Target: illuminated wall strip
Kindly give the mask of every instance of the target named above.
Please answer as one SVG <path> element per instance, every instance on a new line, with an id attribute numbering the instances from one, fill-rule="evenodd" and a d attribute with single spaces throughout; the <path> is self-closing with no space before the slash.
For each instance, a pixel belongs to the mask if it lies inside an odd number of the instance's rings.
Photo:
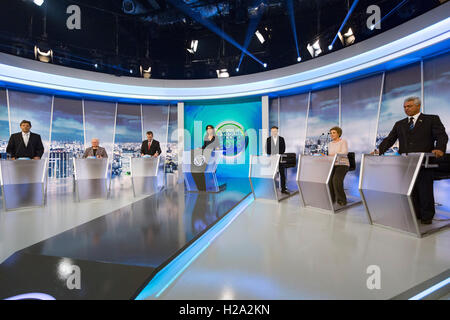
<path id="1" fill-rule="evenodd" d="M 448 285 L 450 285 L 450 277 L 448 277 L 448 278 L 438 283 L 427 289 L 408 299 L 409 300 L 420 300 L 430 295 L 440 289 Z"/>
<path id="2" fill-rule="evenodd" d="M 218 222 L 201 236 L 192 244 L 155 275 L 152 279 L 138 295 L 135 300 L 141 300 L 153 298 L 158 298 L 183 272 L 201 253 L 205 251 L 208 247 L 240 214 L 248 206 L 255 200 L 251 193 Z"/>
<path id="3" fill-rule="evenodd" d="M 148 100 L 193 100 L 226 98 L 265 94 L 285 90 L 294 89 L 304 86 L 349 75 L 386 63 L 440 43 L 442 51 L 450 45 L 445 41 L 450 39 L 450 17 L 416 31 L 395 40 L 395 29 L 392 36 L 388 36 L 389 31 L 383 34 L 383 39 L 394 38 L 391 42 L 383 44 L 377 37 L 366 40 L 362 46 L 357 44 L 325 56 L 300 64 L 287 68 L 283 68 L 252 76 L 235 77 L 224 79 L 179 81 L 175 80 L 167 81 L 148 81 L 146 85 L 138 79 L 132 80 L 141 85 L 131 85 L 109 82 L 109 76 L 102 81 L 98 81 L 78 78 L 22 68 L 0 63 L 0 81 L 17 85 L 79 93 L 89 95 L 105 96 L 113 98 Z M 450 6 L 442 5 L 441 11 L 431 11 L 427 18 L 432 14 L 439 16 Z M 397 28 L 404 29 L 411 25 L 412 29 L 417 29 L 416 23 L 412 20 L 410 24 L 406 23 Z M 13 60 L 18 57 L 7 57 L 3 55 L 4 59 Z M 366 51 L 362 50 L 364 46 L 374 48 Z M 323 60 L 323 65 L 315 68 L 319 64 Z M 152 92 L 151 96 L 146 92 Z M 30 61 L 34 64 L 39 62 Z M 86 72 L 87 77 L 91 74 Z"/>

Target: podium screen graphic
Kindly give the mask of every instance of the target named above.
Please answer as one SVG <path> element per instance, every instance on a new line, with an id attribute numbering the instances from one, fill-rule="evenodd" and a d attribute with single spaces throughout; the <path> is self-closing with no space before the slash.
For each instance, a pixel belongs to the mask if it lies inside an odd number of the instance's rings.
<path id="1" fill-rule="evenodd" d="M 250 154 L 257 154 L 260 138 L 260 131 L 262 127 L 261 104 L 261 100 L 222 102 L 208 102 L 186 103 L 184 109 L 185 129 L 190 135 L 190 139 L 185 139 L 185 151 L 203 146 L 203 140 L 206 134 L 206 126 L 210 124 L 214 126 L 219 140 L 219 147 L 222 151 L 223 158 L 219 163 L 217 170 L 217 176 L 240 177 L 247 177 L 249 168 L 249 158 Z"/>

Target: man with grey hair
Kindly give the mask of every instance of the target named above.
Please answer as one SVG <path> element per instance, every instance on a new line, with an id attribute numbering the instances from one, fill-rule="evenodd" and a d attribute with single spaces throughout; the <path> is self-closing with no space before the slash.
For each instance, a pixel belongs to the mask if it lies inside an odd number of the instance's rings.
<path id="1" fill-rule="evenodd" d="M 106 150 L 102 147 L 99 146 L 99 139 L 97 138 L 92 138 L 91 143 L 92 146 L 87 148 L 84 153 L 83 158 L 91 157 L 102 158 L 107 158 L 108 156 Z"/>
<path id="2" fill-rule="evenodd" d="M 438 115 L 430 115 L 421 113 L 421 100 L 417 97 L 410 97 L 405 99 L 403 107 L 408 118 L 396 122 L 393 128 L 387 137 L 383 140 L 379 146 L 379 154 L 384 154 L 398 139 L 399 143 L 399 154 L 417 153 L 422 152 L 435 154 L 436 157 L 441 157 L 445 154 L 448 140 L 445 128 Z M 434 173 L 433 169 L 428 169 L 422 168 L 418 175 L 413 193 L 413 198 L 416 215 L 420 219 L 422 224 L 431 224 L 435 213 L 435 209 L 433 189 L 433 183 Z"/>

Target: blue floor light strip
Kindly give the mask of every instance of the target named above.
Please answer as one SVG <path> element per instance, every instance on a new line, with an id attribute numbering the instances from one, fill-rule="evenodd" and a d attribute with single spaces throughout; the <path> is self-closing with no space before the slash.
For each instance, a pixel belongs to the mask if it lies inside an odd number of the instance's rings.
<path id="1" fill-rule="evenodd" d="M 436 284 L 429 288 L 410 298 L 407 300 L 420 300 L 426 297 L 440 289 L 450 284 L 450 277 L 448 277 L 448 278 Z"/>
<path id="2" fill-rule="evenodd" d="M 158 298 L 181 274 L 202 252 L 206 250 L 209 245 L 227 228 L 242 211 L 254 201 L 254 197 L 251 193 L 243 200 L 224 217 L 200 237 L 179 255 L 153 277 L 152 279 L 138 295 L 135 300 L 142 300 L 154 298 Z"/>

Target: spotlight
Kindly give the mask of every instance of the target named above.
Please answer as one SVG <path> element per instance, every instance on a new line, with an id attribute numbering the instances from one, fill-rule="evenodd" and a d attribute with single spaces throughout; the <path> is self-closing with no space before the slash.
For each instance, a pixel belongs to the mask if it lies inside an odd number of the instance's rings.
<path id="1" fill-rule="evenodd" d="M 227 69 L 219 69 L 221 70 L 216 70 L 217 76 L 219 78 L 225 78 L 229 77 L 229 73 L 228 73 Z"/>
<path id="2" fill-rule="evenodd" d="M 307 45 L 307 49 L 313 58 L 318 56 L 322 52 L 319 41 L 318 39 L 313 45 L 309 44 Z"/>
<path id="3" fill-rule="evenodd" d="M 129 70 L 130 74 L 133 74 L 133 70 L 131 69 Z"/>
<path id="4" fill-rule="evenodd" d="M 350 27 L 346 33 L 342 35 L 339 31 L 338 35 L 340 40 L 343 45 L 347 46 L 353 44 L 355 41 L 355 37 L 353 32 L 351 28 Z"/>
<path id="5" fill-rule="evenodd" d="M 234 69 L 237 71 L 235 72 L 239 72 L 239 68 Z"/>
<path id="6" fill-rule="evenodd" d="M 41 6 L 44 2 L 44 0 L 33 0 L 33 3 L 39 6 Z"/>
<path id="7" fill-rule="evenodd" d="M 297 61 L 300 62 L 301 62 L 302 58 L 301 57 L 297 57 Z"/>
<path id="8" fill-rule="evenodd" d="M 375 29 L 375 25 L 374 24 L 370 26 L 370 30 L 374 30 Z"/>
<path id="9" fill-rule="evenodd" d="M 328 50 L 332 50 L 333 48 L 332 44 L 331 46 L 330 44 L 328 47 Z"/>
<path id="10" fill-rule="evenodd" d="M 265 68 L 267 68 L 267 63 L 264 63 L 263 66 Z"/>
<path id="11" fill-rule="evenodd" d="M 142 77 L 148 79 L 151 77 L 151 66 L 149 66 L 146 70 L 141 64 L 140 68 L 140 72 Z"/>
<path id="12" fill-rule="evenodd" d="M 50 48 L 48 51 L 40 50 L 36 45 L 34 48 L 35 59 L 40 61 L 43 62 L 47 62 L 45 63 L 51 62 L 51 61 L 53 58 L 53 52 Z"/>
<path id="13" fill-rule="evenodd" d="M 197 50 L 198 44 L 198 40 L 192 40 L 190 44 L 190 47 L 186 50 L 192 54 L 196 54 L 195 53 Z"/>
<path id="14" fill-rule="evenodd" d="M 97 70 L 98 67 L 98 64 L 96 63 L 95 62 L 94 66 Z"/>
<path id="15" fill-rule="evenodd" d="M 265 40 L 263 36 L 259 31 L 258 29 L 255 33 L 255 34 L 262 45 L 264 43 L 265 41 Z"/>

